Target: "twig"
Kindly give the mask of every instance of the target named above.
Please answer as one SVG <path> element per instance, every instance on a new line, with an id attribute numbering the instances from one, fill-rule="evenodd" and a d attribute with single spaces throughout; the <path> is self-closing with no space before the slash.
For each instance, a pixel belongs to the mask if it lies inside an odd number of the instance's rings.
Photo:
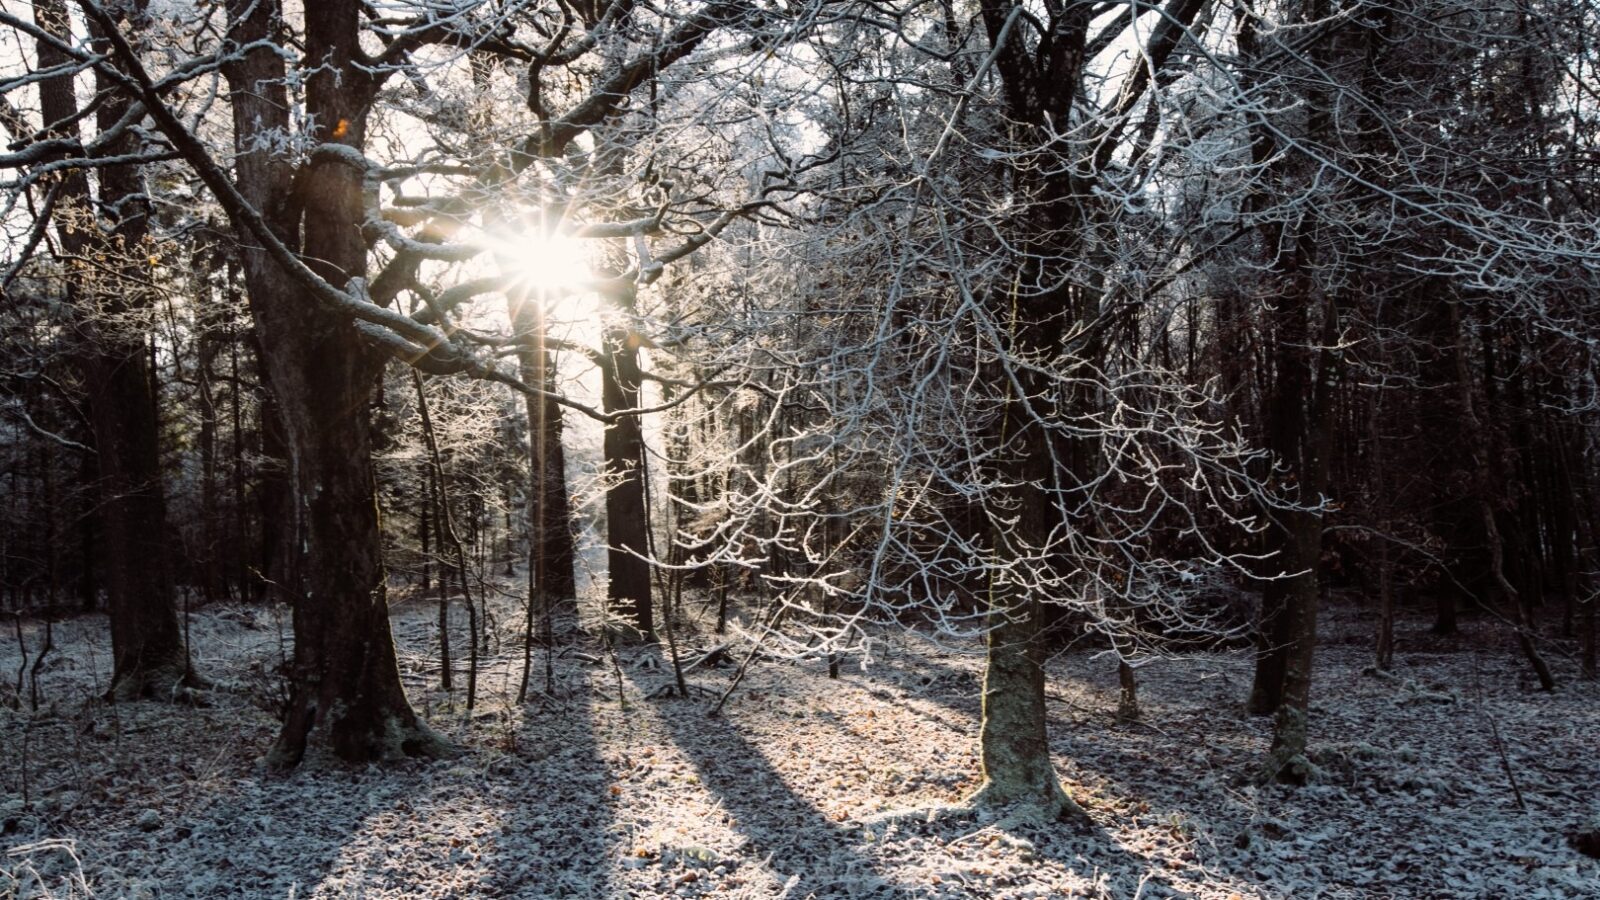
<path id="1" fill-rule="evenodd" d="M 773 599 L 773 605 L 767 615 L 767 621 L 753 642 L 749 651 L 740 665 L 732 682 L 715 705 L 708 713 L 708 717 L 715 717 L 719 715 L 724 705 L 741 682 L 759 650 L 761 644 L 767 634 L 777 626 L 788 606 L 784 603 L 781 595 Z"/>
<path id="2" fill-rule="evenodd" d="M 1482 690 L 1479 675 L 1478 655 L 1475 649 L 1473 655 L 1473 669 L 1474 691 L 1480 714 L 1487 720 L 1495 749 L 1513 792 L 1518 808 L 1526 813 L 1527 808 L 1524 798 L 1504 748 L 1504 744 L 1499 733 L 1496 720 L 1488 713 L 1482 698 Z"/>

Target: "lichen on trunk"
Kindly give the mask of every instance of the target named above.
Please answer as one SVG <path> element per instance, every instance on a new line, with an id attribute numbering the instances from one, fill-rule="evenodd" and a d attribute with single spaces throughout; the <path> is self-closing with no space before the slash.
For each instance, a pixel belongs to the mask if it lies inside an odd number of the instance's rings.
<path id="1" fill-rule="evenodd" d="M 993 611 L 987 644 L 987 664 L 984 682 L 980 748 L 983 782 L 967 803 L 974 808 L 1014 807 L 1029 816 L 1052 820 L 1087 818 L 1083 811 L 1065 792 L 1056 777 L 1048 743 L 1045 700 L 1045 678 L 1039 634 L 1039 602 L 1030 598 L 1017 609 Z"/>

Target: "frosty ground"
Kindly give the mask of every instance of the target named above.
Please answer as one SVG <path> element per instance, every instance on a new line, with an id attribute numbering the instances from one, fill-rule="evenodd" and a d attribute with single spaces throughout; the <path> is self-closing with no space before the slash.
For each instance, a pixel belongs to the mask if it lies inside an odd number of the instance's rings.
<path id="1" fill-rule="evenodd" d="M 272 775 L 259 764 L 278 727 L 270 710 L 285 624 L 260 608 L 209 606 L 191 616 L 197 667 L 217 683 L 204 709 L 146 702 L 110 707 L 92 699 L 110 658 L 103 618 L 58 622 L 39 713 L 0 708 L 0 895 L 180 898 L 768 897 L 866 898 L 1229 897 L 1600 898 L 1600 862 L 1575 852 L 1564 835 L 1600 819 L 1600 692 L 1558 659 L 1559 689 L 1539 694 L 1494 621 L 1468 622 L 1461 638 L 1432 639 L 1421 621 L 1403 623 L 1395 677 L 1366 675 L 1369 628 L 1352 613 L 1333 614 L 1319 652 L 1314 718 L 1321 782 L 1299 790 L 1254 783 L 1271 727 L 1240 712 L 1251 668 L 1243 653 L 1201 654 L 1141 668 L 1142 722 L 1116 722 L 1116 665 L 1088 648 L 1064 651 L 1049 665 L 1053 747 L 1065 784 L 1094 820 L 1090 828 L 882 814 L 957 801 L 975 785 L 981 656 L 976 645 L 941 646 L 887 635 L 867 667 L 850 662 L 833 682 L 821 662 L 758 661 L 719 719 L 707 717 L 708 694 L 726 688 L 732 669 L 700 669 L 693 699 L 651 697 L 671 679 L 654 649 L 623 648 L 618 666 L 576 625 L 562 630 L 555 699 L 517 707 L 507 681 L 522 663 L 509 608 L 473 715 L 462 710 L 462 676 L 453 695 L 438 691 L 431 606 L 399 603 L 393 621 L 412 700 L 433 724 L 467 749 L 459 759 L 373 768 L 326 767 Z M 8 680 L 20 663 L 14 641 L 0 655 Z M 690 633 L 684 643 L 706 647 L 712 637 Z M 24 634 L 37 647 L 39 623 L 26 623 Z"/>

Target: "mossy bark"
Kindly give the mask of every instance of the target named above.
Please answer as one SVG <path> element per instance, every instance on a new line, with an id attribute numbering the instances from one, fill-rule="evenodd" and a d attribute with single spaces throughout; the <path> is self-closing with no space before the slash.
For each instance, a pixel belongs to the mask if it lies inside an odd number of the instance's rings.
<path id="1" fill-rule="evenodd" d="M 983 782 L 969 802 L 976 807 L 1018 807 L 1052 820 L 1084 816 L 1082 809 L 1064 792 L 1055 774 L 1048 743 L 1045 698 L 1045 683 L 1039 627 L 1039 603 L 1030 599 L 1018 609 L 994 613 L 988 637 L 986 674 L 984 680 L 980 751 Z"/>

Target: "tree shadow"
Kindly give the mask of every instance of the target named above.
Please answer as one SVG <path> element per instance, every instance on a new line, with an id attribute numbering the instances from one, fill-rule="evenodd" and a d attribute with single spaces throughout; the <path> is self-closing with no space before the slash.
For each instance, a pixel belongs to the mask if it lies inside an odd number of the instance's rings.
<path id="1" fill-rule="evenodd" d="M 243 675 L 260 652 L 258 634 L 231 621 L 220 631 L 212 616 L 200 623 L 228 640 L 228 675 L 203 708 L 141 702 L 109 706 L 91 701 L 30 726 L 33 759 L 28 766 L 32 806 L 0 848 L 44 838 L 73 839 L 91 886 L 102 896 L 150 895 L 206 898 L 411 896 L 437 887 L 459 896 L 604 897 L 614 893 L 608 843 L 613 815 L 605 789 L 608 780 L 589 712 L 591 691 L 577 663 L 569 705 L 527 717 L 519 710 L 487 716 L 495 704 L 486 684 L 478 717 L 469 722 L 455 709 L 429 717 L 467 752 L 446 762 L 405 761 L 383 767 L 359 767 L 312 759 L 287 774 L 268 773 L 258 762 L 279 728 Z M 417 669 L 403 673 L 419 712 L 440 698 L 417 688 L 437 681 L 436 670 Z M 432 634 L 397 620 L 397 644 L 425 642 Z M 72 639 L 81 628 L 61 632 L 63 659 L 84 658 L 87 651 Z M 12 717 L 0 722 L 1 764 L 9 764 Z M 426 608 L 397 612 L 397 618 L 430 616 Z"/>
<path id="2" fill-rule="evenodd" d="M 1088 827 L 992 823 L 984 827 L 1025 842 L 1030 854 L 1079 873 L 1096 873 L 1114 896 L 1184 894 L 1198 881 L 1230 881 L 1247 895 L 1257 880 L 1213 847 L 1202 846 L 1206 837 L 1222 840 L 1231 850 L 1232 830 L 1208 836 L 1194 829 L 1191 809 L 1159 769 L 1178 743 L 1225 756 L 1233 769 L 1252 764 L 1259 749 L 1252 735 L 1204 744 L 1185 743 L 1191 735 L 1177 736 L 1151 722 L 1118 723 L 1115 719 L 1117 686 L 1115 669 L 1084 671 L 1081 658 L 1070 672 L 1064 664 L 1050 666 L 1051 745 L 1058 771 L 1068 780 L 1072 794 L 1089 808 L 1094 820 Z M 958 741 L 976 742 L 981 713 L 981 673 L 954 661 L 927 654 L 909 654 L 873 673 L 843 678 L 881 702 L 895 705 Z M 1165 725 L 1168 717 L 1185 720 L 1196 712 L 1189 702 L 1194 696 L 1164 695 L 1149 698 L 1150 718 Z M 909 822 L 907 826 L 947 840 L 985 825 L 982 819 L 967 819 L 946 825 Z M 847 718 L 829 711 L 814 716 L 841 733 L 849 731 Z M 1111 757 L 1120 752 L 1136 763 L 1130 766 Z M 1149 777 L 1140 774 L 1138 760 L 1149 766 Z M 1197 875 L 1199 865 L 1210 867 L 1209 874 Z M 1219 681 L 1214 691 L 1228 690 Z"/>
<path id="3" fill-rule="evenodd" d="M 884 896 L 988 897 L 1027 884 L 1029 868 L 1046 859 L 1065 871 L 1061 877 L 1100 882 L 1108 896 L 1184 895 L 1165 867 L 1167 863 L 1125 846 L 1117 835 L 1095 822 L 1032 824 L 984 814 L 944 812 L 931 807 L 863 826 L 831 822 L 814 803 L 800 796 L 765 753 L 737 723 L 742 713 L 734 708 L 729 718 L 703 719 L 700 708 L 671 699 L 659 712 L 677 747 L 692 761 L 703 781 L 736 818 L 754 856 L 770 856 L 770 865 L 785 876 L 797 876 L 791 895 L 846 898 Z M 985 876 L 972 876 L 970 884 L 959 884 L 974 871 L 989 871 L 964 852 L 945 858 L 942 848 L 996 836 L 1005 849 L 997 872 L 1007 860 L 1020 867 L 1009 882 L 984 881 Z M 806 715 L 806 721 L 829 731 L 835 742 L 872 739 L 850 725 L 860 711 L 826 708 Z M 908 863 L 898 856 L 909 846 L 922 846 L 941 856 L 940 861 L 911 861 L 915 880 L 944 872 L 944 882 L 898 883 L 886 874 L 886 867 Z M 956 740 L 976 740 L 976 700 L 956 718 L 971 714 L 970 727 L 962 730 L 941 719 L 918 714 Z M 884 701 L 871 674 L 840 679 Z M 886 841 L 910 841 L 880 860 L 869 855 L 868 848 Z M 779 730 L 780 740 L 789 740 L 789 729 Z M 758 681 L 750 690 L 763 691 Z M 863 832 L 875 832 L 875 841 Z"/>
<path id="4" fill-rule="evenodd" d="M 600 898 L 618 895 L 612 882 L 616 854 L 614 797 L 607 791 L 613 776 L 603 755 L 595 719 L 596 675 L 591 669 L 574 664 L 557 667 L 566 690 L 560 699 L 529 708 L 513 726 L 515 745 L 489 765 L 485 779 L 499 794 L 494 800 L 501 821 L 484 860 L 492 873 L 486 896 L 557 898 Z"/>
<path id="5" fill-rule="evenodd" d="M 745 839 L 741 854 L 766 861 L 788 897 L 863 898 L 907 896 L 909 888 L 886 879 L 860 847 L 862 833 L 832 821 L 817 806 L 796 792 L 766 754 L 751 742 L 727 713 L 714 718 L 706 716 L 704 707 L 679 700 L 660 701 L 659 716 L 676 747 L 694 767 L 702 783 L 734 818 L 734 827 Z"/>

